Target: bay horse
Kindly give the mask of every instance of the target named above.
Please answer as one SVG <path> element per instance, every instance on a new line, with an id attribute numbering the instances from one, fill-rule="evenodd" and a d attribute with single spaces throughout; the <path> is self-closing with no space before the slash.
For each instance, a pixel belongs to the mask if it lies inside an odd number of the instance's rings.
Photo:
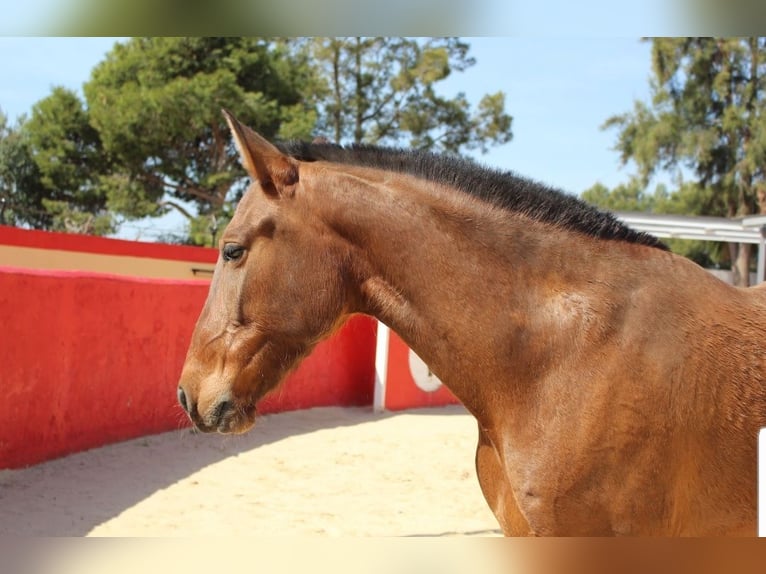
<path id="1" fill-rule="evenodd" d="M 395 330 L 478 421 L 477 472 L 481 490 L 506 535 L 755 535 L 757 526 L 757 433 L 766 423 L 766 290 L 729 287 L 689 260 L 671 253 L 658 239 L 626 227 L 613 216 L 561 191 L 454 156 L 368 146 L 343 147 L 326 143 L 272 144 L 224 111 L 250 185 L 223 234 L 209 294 L 194 331 L 178 388 L 179 401 L 199 430 L 238 434 L 253 426 L 258 400 L 280 383 L 299 361 L 354 314 L 369 314 Z"/>

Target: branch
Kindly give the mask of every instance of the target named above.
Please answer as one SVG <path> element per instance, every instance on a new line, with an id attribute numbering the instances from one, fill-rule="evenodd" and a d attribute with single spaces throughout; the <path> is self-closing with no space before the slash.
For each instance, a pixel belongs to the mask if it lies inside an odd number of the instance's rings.
<path id="1" fill-rule="evenodd" d="M 220 201 L 218 197 L 202 190 L 194 186 L 185 186 L 171 183 L 165 180 L 161 177 L 152 173 L 145 173 L 144 176 L 155 184 L 163 187 L 167 187 L 179 192 L 187 193 L 193 196 L 208 202 L 216 206 Z M 183 178 L 192 183 L 188 178 Z"/>
<path id="2" fill-rule="evenodd" d="M 193 221 L 194 216 L 187 211 L 184 207 L 177 203 L 173 201 L 167 200 L 163 200 L 159 202 L 159 206 L 168 206 L 174 208 L 180 212 L 184 216 L 188 219 Z"/>
<path id="3" fill-rule="evenodd" d="M 393 100 L 397 94 L 392 92 L 381 101 L 379 103 L 373 111 L 368 114 L 364 115 L 362 118 L 363 121 L 368 121 L 377 117 L 388 104 Z M 397 109 L 399 104 L 402 100 L 400 99 L 397 103 Z"/>

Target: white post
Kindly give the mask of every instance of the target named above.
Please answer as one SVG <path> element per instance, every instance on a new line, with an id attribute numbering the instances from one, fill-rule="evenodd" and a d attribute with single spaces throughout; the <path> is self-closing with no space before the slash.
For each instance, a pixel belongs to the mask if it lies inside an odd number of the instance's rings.
<path id="1" fill-rule="evenodd" d="M 759 433 L 758 462 L 758 537 L 766 537 L 766 428 L 762 428 Z"/>
<path id="2" fill-rule="evenodd" d="M 761 238 L 759 244 L 756 282 L 758 283 L 766 281 L 766 225 L 762 225 L 760 229 Z"/>
<path id="3" fill-rule="evenodd" d="M 385 410 L 385 391 L 387 375 L 388 357 L 390 334 L 389 328 L 378 320 L 377 325 L 376 356 L 375 361 L 375 380 L 373 406 L 374 412 L 381 412 Z"/>

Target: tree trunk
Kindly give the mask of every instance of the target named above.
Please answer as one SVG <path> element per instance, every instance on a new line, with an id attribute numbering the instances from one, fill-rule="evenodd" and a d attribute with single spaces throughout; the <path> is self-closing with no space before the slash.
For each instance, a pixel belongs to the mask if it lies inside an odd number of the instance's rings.
<path id="1" fill-rule="evenodd" d="M 355 115 L 354 142 L 358 144 L 362 143 L 364 136 L 363 122 L 364 108 L 363 101 L 364 97 L 362 84 L 363 80 L 362 76 L 363 72 L 362 66 L 361 55 L 362 49 L 360 37 L 356 37 L 355 60 L 355 77 L 356 81 L 355 100 Z"/>
<path id="2" fill-rule="evenodd" d="M 335 144 L 341 144 L 343 128 L 342 111 L 342 103 L 343 105 L 341 90 L 340 77 L 341 73 L 340 69 L 341 63 L 341 49 L 338 43 L 332 42 L 333 58 L 333 84 L 335 103 L 333 114 L 335 133 Z"/>
<path id="3" fill-rule="evenodd" d="M 750 266 L 751 244 L 738 244 L 736 251 L 736 258 L 732 258 L 732 282 L 735 286 L 742 287 L 748 287 L 750 284 Z"/>
<path id="4" fill-rule="evenodd" d="M 758 204 L 759 210 L 759 214 L 766 215 L 766 181 L 759 181 L 755 186 L 756 192 L 756 196 Z"/>

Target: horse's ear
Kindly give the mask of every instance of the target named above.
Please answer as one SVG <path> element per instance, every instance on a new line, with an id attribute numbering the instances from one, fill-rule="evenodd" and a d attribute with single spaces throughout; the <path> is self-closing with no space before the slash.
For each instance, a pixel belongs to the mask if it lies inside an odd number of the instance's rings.
<path id="1" fill-rule="evenodd" d="M 273 145 L 254 131 L 237 120 L 231 113 L 224 109 L 222 110 L 230 129 L 240 156 L 241 163 L 251 178 L 258 181 L 264 192 L 270 195 L 279 195 L 298 182 L 298 167 L 295 161 L 283 154 Z"/>

